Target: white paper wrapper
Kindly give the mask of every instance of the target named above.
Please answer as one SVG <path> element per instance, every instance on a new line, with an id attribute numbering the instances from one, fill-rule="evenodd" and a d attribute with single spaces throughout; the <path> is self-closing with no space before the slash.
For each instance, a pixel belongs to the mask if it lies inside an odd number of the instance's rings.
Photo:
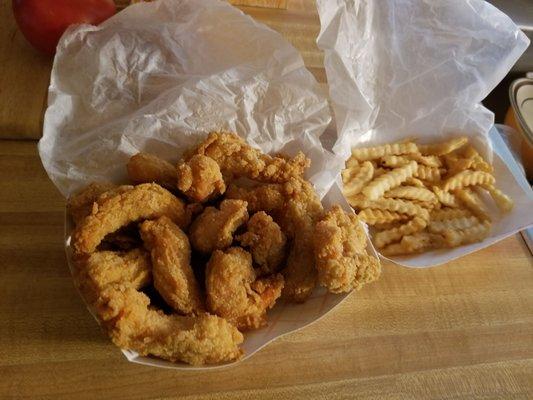
<path id="1" fill-rule="evenodd" d="M 351 147 L 367 146 L 398 141 L 408 137 L 418 137 L 422 143 L 432 143 L 444 140 L 451 135 L 465 134 L 484 156 L 492 161 L 492 152 L 488 132 L 493 124 L 493 114 L 478 103 L 497 85 L 528 46 L 529 40 L 508 17 L 491 5 L 480 0 L 317 0 L 321 24 L 318 44 L 325 52 L 325 65 L 338 134 L 333 151 L 345 159 L 349 157 Z M 450 250 L 426 253 L 410 257 L 397 257 L 392 260 L 406 266 L 425 267 L 440 264 L 487 246 L 533 224 L 533 200 L 530 188 L 520 186 L 500 159 L 494 156 L 495 176 L 499 187 L 512 196 L 516 204 L 512 213 L 502 215 L 496 210 L 492 209 L 493 225 L 490 237 L 483 242 Z"/>
<path id="2" fill-rule="evenodd" d="M 195 144 L 211 130 L 225 129 L 235 131 L 266 152 L 283 151 L 292 154 L 301 149 L 313 161 L 308 176 L 323 197 L 324 205 L 340 202 L 348 209 L 339 188 L 334 183 L 343 163 L 342 158 L 326 151 L 318 139 L 331 120 L 326 97 L 294 48 L 277 33 L 254 21 L 226 3 L 212 0 L 166 0 L 129 7 L 98 27 L 83 25 L 69 29 L 60 42 L 52 71 L 48 108 L 45 115 L 43 139 L 38 144 L 45 170 L 64 196 L 93 180 L 126 181 L 125 165 L 129 157 L 139 151 L 151 152 L 173 162 L 177 161 L 183 151 Z M 279 303 L 270 313 L 268 327 L 246 334 L 244 349 L 248 357 L 275 338 L 308 325 L 324 315 L 347 297 L 318 291 L 303 305 Z M 123 352 L 131 362 L 178 369 L 193 367 L 140 356 L 130 351 Z M 66 229 L 67 255 L 71 266 L 70 233 L 73 227 L 67 222 Z"/>

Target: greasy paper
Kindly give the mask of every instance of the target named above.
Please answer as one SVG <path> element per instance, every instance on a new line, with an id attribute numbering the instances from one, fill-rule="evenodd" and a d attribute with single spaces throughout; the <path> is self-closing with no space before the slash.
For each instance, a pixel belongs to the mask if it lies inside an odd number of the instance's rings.
<path id="1" fill-rule="evenodd" d="M 491 244 L 533 224 L 533 196 L 530 188 L 521 186 L 502 161 L 493 155 L 488 133 L 494 122 L 494 115 L 479 103 L 500 82 L 527 47 L 529 40 L 509 18 L 487 2 L 480 0 L 317 0 L 321 25 L 318 43 L 325 53 L 325 63 L 330 95 L 339 136 L 332 150 L 344 159 L 349 158 L 351 147 L 377 145 L 414 137 L 421 143 L 434 143 L 453 136 L 466 135 L 477 149 L 489 160 L 494 162 L 497 185 L 514 198 L 515 208 L 511 213 L 502 215 L 494 207 L 491 214 L 494 221 L 490 237 L 481 243 L 407 257 L 394 257 L 394 261 L 407 266 L 423 267 L 441 264 Z"/>
<path id="2" fill-rule="evenodd" d="M 125 165 L 130 156 L 141 150 L 152 153 L 175 163 L 184 151 L 199 142 L 209 131 L 222 129 L 235 131 L 266 152 L 282 151 L 292 155 L 301 149 L 313 162 L 307 175 L 323 198 L 324 205 L 340 202 L 349 210 L 335 181 L 343 164 L 342 158 L 325 150 L 321 143 L 323 133 L 331 119 L 326 97 L 294 48 L 277 33 L 223 2 L 212 0 L 165 0 L 131 6 L 98 27 L 83 25 L 69 29 L 61 39 L 53 67 L 49 92 L 49 105 L 45 115 L 44 132 L 39 148 L 44 167 L 54 183 L 65 196 L 91 181 L 100 180 L 127 181 Z M 318 289 L 305 304 L 286 304 L 281 302 L 269 313 L 268 326 L 246 334 L 243 347 L 247 358 L 275 338 L 314 322 L 348 296 L 332 295 Z M 140 357 L 133 351 L 123 351 L 129 361 L 177 369 L 195 367 L 148 357 Z M 71 221 L 67 220 L 66 248 L 69 264 L 72 269 L 70 239 Z"/>

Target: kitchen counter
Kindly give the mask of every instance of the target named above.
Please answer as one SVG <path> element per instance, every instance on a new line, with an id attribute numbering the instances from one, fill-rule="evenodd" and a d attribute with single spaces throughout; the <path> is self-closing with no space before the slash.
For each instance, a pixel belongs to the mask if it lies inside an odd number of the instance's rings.
<path id="1" fill-rule="evenodd" d="M 340 398 L 420 399 L 441 398 L 465 399 L 482 398 L 524 399 L 533 397 L 533 258 L 518 234 L 490 247 L 440 267 L 419 270 L 404 268 L 384 261 L 382 278 L 351 296 L 335 310 L 313 325 L 275 341 L 247 360 L 234 366 L 207 372 L 162 370 L 129 363 L 101 331 L 86 309 L 73 285 L 66 262 L 63 246 L 64 200 L 48 179 L 37 156 L 36 145 L 45 104 L 50 61 L 33 53 L 11 21 L 10 9 L 5 2 L 0 7 L 0 15 L 7 24 L 0 27 L 0 139 L 0 193 L 0 321 L 0 398 L 84 399 L 89 398 L 172 398 L 185 395 L 189 399 L 274 398 L 279 399 Z M 321 82 L 325 81 L 321 55 L 314 42 L 318 29 L 318 21 L 310 0 L 289 1 L 287 10 L 243 8 L 249 13 L 282 33 L 301 50 L 308 66 Z"/>

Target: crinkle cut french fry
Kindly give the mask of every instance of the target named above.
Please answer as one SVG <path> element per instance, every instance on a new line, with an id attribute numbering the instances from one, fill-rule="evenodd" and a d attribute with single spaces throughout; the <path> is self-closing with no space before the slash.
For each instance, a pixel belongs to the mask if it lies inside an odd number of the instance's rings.
<path id="1" fill-rule="evenodd" d="M 444 156 L 445 158 L 448 169 L 447 174 L 449 176 L 453 176 L 462 171 L 470 168 L 474 163 L 474 159 L 462 158 L 457 157 L 457 155 L 452 153 Z"/>
<path id="2" fill-rule="evenodd" d="M 498 207 L 501 211 L 507 212 L 511 211 L 514 206 L 514 201 L 508 196 L 494 186 L 492 185 L 482 185 L 483 188 L 487 190 Z"/>
<path id="3" fill-rule="evenodd" d="M 341 176 L 344 184 L 348 183 L 358 172 L 361 169 L 358 167 L 354 167 L 352 168 L 348 168 L 341 171 Z"/>
<path id="4" fill-rule="evenodd" d="M 399 243 L 393 243 L 388 245 L 382 249 L 380 249 L 380 253 L 386 256 L 404 255 L 408 254 L 417 253 L 433 248 L 439 248 L 444 246 L 444 238 L 440 235 L 427 232 L 419 232 L 412 235 L 404 236 Z"/>
<path id="5" fill-rule="evenodd" d="M 378 209 L 366 208 L 358 213 L 359 218 L 370 225 L 389 223 L 400 221 L 404 221 L 410 217 L 408 215 L 390 211 Z"/>
<path id="6" fill-rule="evenodd" d="M 426 187 L 424 183 L 419 179 L 418 178 L 410 177 L 402 184 L 404 185 L 413 186 L 417 187 L 424 188 Z"/>
<path id="7" fill-rule="evenodd" d="M 461 206 L 455 196 L 451 193 L 443 191 L 443 190 L 436 186 L 433 186 L 433 191 L 436 195 L 439 201 L 444 205 L 448 207 L 457 208 Z"/>
<path id="8" fill-rule="evenodd" d="M 429 231 L 435 233 L 442 233 L 450 229 L 455 230 L 463 230 L 474 226 L 479 224 L 480 222 L 477 218 L 473 216 L 463 217 L 451 219 L 432 221 L 429 223 L 428 228 Z"/>
<path id="9" fill-rule="evenodd" d="M 441 170 L 438 168 L 434 167 L 430 167 L 423 165 L 418 165 L 417 169 L 413 175 L 413 177 L 421 179 L 425 181 L 432 182 L 437 182 L 441 180 Z"/>
<path id="10" fill-rule="evenodd" d="M 405 216 L 404 221 L 401 221 L 400 220 L 391 222 L 379 223 L 373 224 L 373 228 L 379 231 L 387 230 L 392 229 L 398 227 L 404 223 L 405 221 L 409 220 L 409 216 Z"/>
<path id="11" fill-rule="evenodd" d="M 462 218 L 472 216 L 471 212 L 466 209 L 452 208 L 444 208 L 437 210 L 432 210 L 430 214 L 430 221 L 437 221 L 453 219 Z"/>
<path id="12" fill-rule="evenodd" d="M 358 167 L 360 164 L 358 160 L 352 156 L 351 157 L 350 156 L 346 162 L 346 168 L 348 169 Z"/>
<path id="13" fill-rule="evenodd" d="M 409 163 L 410 161 L 409 159 L 403 156 L 392 155 L 388 155 L 381 158 L 381 164 L 389 168 L 395 168 L 403 166 Z"/>
<path id="14" fill-rule="evenodd" d="M 380 249 L 380 253 L 385 256 L 391 256 L 404 255 L 409 253 L 409 250 L 404 247 L 401 242 L 397 243 L 394 243 L 390 244 L 382 249 Z"/>
<path id="15" fill-rule="evenodd" d="M 482 221 L 491 221 L 487 208 L 483 202 L 475 192 L 468 188 L 464 188 L 462 189 L 458 189 L 453 192 L 460 201 L 467 208 L 477 217 Z"/>
<path id="16" fill-rule="evenodd" d="M 490 231 L 490 221 L 484 221 L 484 222 L 462 230 L 453 229 L 449 229 L 443 232 L 446 241 L 449 246 L 454 247 L 464 244 L 479 242 L 485 239 L 488 235 Z"/>
<path id="17" fill-rule="evenodd" d="M 402 214 L 406 214 L 412 216 L 419 216 L 426 219 L 429 219 L 429 212 L 425 209 L 417 205 L 412 202 L 399 199 L 382 198 L 374 201 L 367 200 L 363 200 L 359 201 L 359 208 L 370 208 L 386 210 Z"/>
<path id="18" fill-rule="evenodd" d="M 377 247 L 381 248 L 388 244 L 400 240 L 404 236 L 412 234 L 420 231 L 427 226 L 427 220 L 419 217 L 414 217 L 413 219 L 406 223 L 395 228 L 378 232 L 374 236 L 374 241 Z"/>
<path id="19" fill-rule="evenodd" d="M 392 170 L 373 180 L 362 189 L 363 194 L 370 200 L 375 200 L 379 198 L 388 190 L 397 186 L 398 186 L 408 178 L 412 176 L 417 169 L 417 163 L 412 160 L 409 164 Z"/>
<path id="20" fill-rule="evenodd" d="M 414 204 L 429 210 L 432 210 L 440 207 L 440 203 L 439 202 L 421 201 L 416 200 L 412 200 Z"/>
<path id="21" fill-rule="evenodd" d="M 401 198 L 426 202 L 437 202 L 438 200 L 435 194 L 431 190 L 424 188 L 412 186 L 399 186 L 388 191 L 384 195 L 384 197 Z"/>
<path id="22" fill-rule="evenodd" d="M 374 168 L 371 162 L 365 160 L 360 167 L 356 175 L 351 178 L 348 182 L 344 181 L 344 187 L 343 191 L 346 197 L 355 195 L 359 193 L 365 185 L 373 178 Z"/>
<path id="23" fill-rule="evenodd" d="M 491 173 L 494 171 L 492 166 L 485 161 L 477 151 L 471 145 L 467 145 L 462 153 L 465 158 L 472 159 L 474 163 L 470 166 L 475 170 L 477 170 Z"/>
<path id="24" fill-rule="evenodd" d="M 443 184 L 442 189 L 447 192 L 452 190 L 459 189 L 463 188 L 467 186 L 484 185 L 490 185 L 494 184 L 495 180 L 493 176 L 488 173 L 483 171 L 478 171 L 466 170 L 460 172 L 453 176 L 447 179 Z"/>
<path id="25" fill-rule="evenodd" d="M 410 142 L 405 143 L 397 143 L 387 144 L 379 146 L 362 148 L 356 148 L 352 149 L 352 156 L 356 159 L 360 161 L 373 160 L 380 158 L 387 155 L 400 155 L 410 153 L 414 153 L 418 152 L 417 144 Z"/>
<path id="26" fill-rule="evenodd" d="M 412 252 L 417 252 L 425 249 L 442 247 L 444 245 L 444 241 L 442 235 L 432 233 L 424 231 L 425 232 L 419 232 L 412 235 L 408 235 L 403 237 L 401 243 Z"/>
<path id="27" fill-rule="evenodd" d="M 450 140 L 446 142 L 434 144 L 424 145 L 418 145 L 419 151 L 424 155 L 432 155 L 441 156 L 449 153 L 461 147 L 467 143 L 468 139 L 465 137 L 459 137 Z"/>
<path id="28" fill-rule="evenodd" d="M 374 174 L 373 179 L 374 179 L 387 173 L 391 171 L 384 168 L 377 168 L 375 169 L 374 170 Z"/>
<path id="29" fill-rule="evenodd" d="M 438 168 L 442 167 L 442 163 L 438 156 L 431 155 L 425 156 L 419 153 L 411 153 L 404 156 L 405 158 L 413 160 L 418 162 L 419 164 L 424 165 L 428 167 L 433 167 Z"/>

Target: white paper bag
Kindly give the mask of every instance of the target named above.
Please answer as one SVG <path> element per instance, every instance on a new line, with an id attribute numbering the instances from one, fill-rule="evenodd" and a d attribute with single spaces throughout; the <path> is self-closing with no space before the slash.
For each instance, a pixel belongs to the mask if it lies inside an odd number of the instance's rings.
<path id="1" fill-rule="evenodd" d="M 355 146 L 367 146 L 397 141 L 409 137 L 417 137 L 423 143 L 443 141 L 451 134 L 465 134 L 485 157 L 492 161 L 492 152 L 488 132 L 494 121 L 493 114 L 479 103 L 497 85 L 528 46 L 529 40 L 508 17 L 487 2 L 478 0 L 317 0 L 321 24 L 318 46 L 325 51 L 325 63 L 330 95 L 338 131 L 338 139 L 333 148 L 334 152 L 345 159 L 349 157 L 351 148 Z M 499 187 L 514 198 L 515 208 L 510 214 L 503 214 L 492 208 L 493 224 L 491 234 L 485 241 L 449 250 L 440 250 L 408 257 L 394 257 L 394 261 L 403 265 L 420 267 L 441 264 L 489 245 L 533 224 L 533 195 L 529 187 L 521 187 L 505 165 L 498 157 L 494 157 L 495 176 Z"/>
<path id="2" fill-rule="evenodd" d="M 98 27 L 83 25 L 69 29 L 61 39 L 55 59 L 49 92 L 49 106 L 45 114 L 44 135 L 38 146 L 45 170 L 64 196 L 93 180 L 111 180 L 122 183 L 127 179 L 125 165 L 130 156 L 139 151 L 153 153 L 173 162 L 211 130 L 223 129 L 235 131 L 265 152 L 282 151 L 292 154 L 301 149 L 313 161 L 308 176 L 324 199 L 324 204 L 340 202 L 349 210 L 335 181 L 343 164 L 342 158 L 325 150 L 319 138 L 331 120 L 326 97 L 294 48 L 278 34 L 226 3 L 214 0 L 164 0 L 129 7 Z M 332 295 L 318 289 L 305 304 L 286 304 L 281 302 L 269 313 L 268 326 L 245 334 L 245 359 L 277 337 L 301 328 L 317 320 L 348 296 Z M 135 352 L 123 351 L 130 361 L 168 368 L 195 368 L 148 357 L 139 357 Z M 67 255 L 71 266 L 70 233 L 73 227 L 67 223 Z"/>

